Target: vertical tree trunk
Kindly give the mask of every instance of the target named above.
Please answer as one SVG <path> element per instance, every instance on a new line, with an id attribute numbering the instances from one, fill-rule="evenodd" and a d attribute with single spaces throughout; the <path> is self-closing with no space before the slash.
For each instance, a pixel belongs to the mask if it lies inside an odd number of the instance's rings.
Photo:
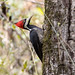
<path id="1" fill-rule="evenodd" d="M 43 45 L 43 75 L 62 75 L 60 74 L 65 75 L 63 74 L 68 75 L 74 75 L 75 73 L 75 63 L 74 65 L 75 59 L 74 61 L 75 53 L 74 55 L 75 51 L 75 0 L 45 0 L 45 23 L 44 21 L 45 25 L 43 26 L 44 28 L 44 37 L 43 42 L 44 40 Z"/>

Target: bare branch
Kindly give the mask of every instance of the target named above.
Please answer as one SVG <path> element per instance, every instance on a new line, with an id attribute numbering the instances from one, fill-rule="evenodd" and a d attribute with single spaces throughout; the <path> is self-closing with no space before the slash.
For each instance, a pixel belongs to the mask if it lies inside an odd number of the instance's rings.
<path id="1" fill-rule="evenodd" d="M 30 2 L 37 4 L 44 5 L 44 3 L 43 2 L 39 2 L 34 0 L 24 0 Z"/>

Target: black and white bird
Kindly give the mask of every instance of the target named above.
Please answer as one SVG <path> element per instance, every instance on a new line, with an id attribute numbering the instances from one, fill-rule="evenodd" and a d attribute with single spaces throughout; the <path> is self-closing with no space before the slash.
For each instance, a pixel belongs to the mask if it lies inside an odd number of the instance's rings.
<path id="1" fill-rule="evenodd" d="M 36 53 L 42 62 L 43 55 L 42 52 L 42 44 L 43 34 L 43 30 L 40 28 L 34 25 L 30 25 L 30 21 L 32 17 L 32 15 L 30 18 L 24 19 L 14 24 L 17 24 L 15 25 L 23 29 L 25 29 L 29 31 L 30 31 L 30 40 L 34 48 Z"/>

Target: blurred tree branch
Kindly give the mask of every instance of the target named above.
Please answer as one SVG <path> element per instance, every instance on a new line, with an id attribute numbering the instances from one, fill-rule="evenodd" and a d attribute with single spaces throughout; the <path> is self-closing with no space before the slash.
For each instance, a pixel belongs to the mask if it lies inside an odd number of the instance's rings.
<path id="1" fill-rule="evenodd" d="M 34 0 L 24 0 L 30 2 L 37 4 L 44 5 L 44 3 L 43 2 L 39 2 Z"/>

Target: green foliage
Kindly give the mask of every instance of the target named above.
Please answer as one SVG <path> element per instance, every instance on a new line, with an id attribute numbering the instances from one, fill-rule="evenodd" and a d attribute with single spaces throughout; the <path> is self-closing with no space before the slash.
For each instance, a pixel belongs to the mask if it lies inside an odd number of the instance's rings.
<path id="1" fill-rule="evenodd" d="M 2 43 L 2 38 L 0 36 L 0 46 L 3 47 L 4 45 L 3 41 Z M 2 35 L 4 34 L 2 33 L 1 33 Z"/>
<path id="2" fill-rule="evenodd" d="M 15 31 L 16 26 L 15 28 L 15 25 L 12 25 L 12 27 Z"/>
<path id="3" fill-rule="evenodd" d="M 8 70 L 2 67 L 0 67 L 0 75 L 9 75 L 9 72 L 7 71 Z"/>
<path id="4" fill-rule="evenodd" d="M 20 37 L 21 36 L 17 35 L 17 38 L 20 39 Z"/>
<path id="5" fill-rule="evenodd" d="M 24 71 L 27 67 L 27 61 L 25 61 L 23 65 L 22 72 L 24 72 Z"/>
<path id="6" fill-rule="evenodd" d="M 39 7 L 37 7 L 37 9 L 41 15 L 45 15 L 44 14 L 43 10 Z"/>
<path id="7" fill-rule="evenodd" d="M 58 24 L 59 27 L 61 25 L 59 21 Z"/>
<path id="8" fill-rule="evenodd" d="M 1 42 L 0 41 L 0 46 L 3 47 L 5 45 Z"/>
<path id="9" fill-rule="evenodd" d="M 2 0 L 0 1 L 4 1 L 4 2 L 8 0 Z"/>

